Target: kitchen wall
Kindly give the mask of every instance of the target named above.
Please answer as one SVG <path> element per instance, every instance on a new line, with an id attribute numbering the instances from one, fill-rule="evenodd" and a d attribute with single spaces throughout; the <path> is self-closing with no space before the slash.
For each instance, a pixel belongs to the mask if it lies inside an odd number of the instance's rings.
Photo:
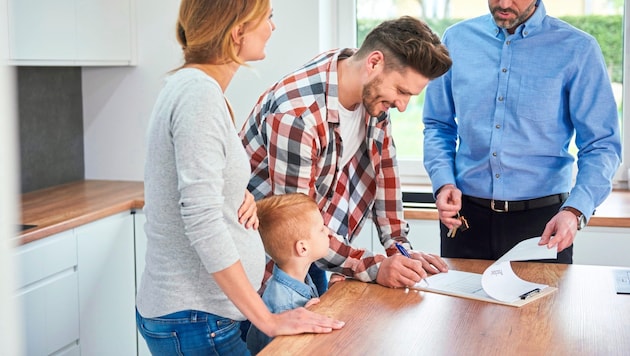
<path id="1" fill-rule="evenodd" d="M 19 120 L 21 193 L 82 179 L 142 180 L 145 151 L 145 132 L 153 105 L 167 72 L 181 65 L 181 52 L 173 31 L 180 1 L 164 0 L 136 0 L 137 66 L 128 67 L 17 67 L 17 84 Z M 258 97 L 269 85 L 322 51 L 341 46 L 352 46 L 355 36 L 352 31 L 336 32 L 338 6 L 354 6 L 350 1 L 340 4 L 332 0 L 300 2 L 289 0 L 274 0 L 273 4 L 276 29 L 267 47 L 267 59 L 242 67 L 236 75 L 226 93 L 234 108 L 238 129 L 242 124 Z M 310 16 L 294 16 L 299 13 Z"/>
<path id="2" fill-rule="evenodd" d="M 83 68 L 82 75 L 84 142 L 85 152 L 85 179 L 143 180 L 143 168 L 145 151 L 145 133 L 151 110 L 165 74 L 181 64 L 181 53 L 174 36 L 174 31 L 179 1 L 165 0 L 136 0 L 138 66 L 111 68 Z M 261 93 L 273 82 L 313 57 L 321 51 L 338 46 L 339 38 L 349 38 L 344 45 L 352 44 L 352 33 L 337 34 L 333 31 L 337 6 L 352 6 L 351 1 L 345 1 L 341 5 L 332 0 L 303 1 L 287 0 L 273 0 L 274 18 L 277 28 L 267 46 L 267 59 L 250 63 L 250 67 L 241 67 L 227 91 L 227 96 L 233 105 L 239 128 Z"/>

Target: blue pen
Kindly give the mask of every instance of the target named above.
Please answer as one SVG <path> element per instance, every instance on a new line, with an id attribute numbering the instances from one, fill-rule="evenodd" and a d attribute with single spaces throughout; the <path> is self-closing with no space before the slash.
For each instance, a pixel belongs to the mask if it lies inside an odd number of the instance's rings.
<path id="1" fill-rule="evenodd" d="M 403 245 L 398 242 L 395 242 L 395 245 L 401 254 L 406 257 L 411 258 L 410 254 L 408 252 Z M 425 280 L 427 279 L 423 279 L 424 282 L 428 287 L 429 283 Z"/>
<path id="2" fill-rule="evenodd" d="M 395 245 L 402 255 L 407 256 L 405 257 L 411 258 L 411 257 L 408 252 L 404 247 L 403 245 L 398 242 L 395 242 Z"/>

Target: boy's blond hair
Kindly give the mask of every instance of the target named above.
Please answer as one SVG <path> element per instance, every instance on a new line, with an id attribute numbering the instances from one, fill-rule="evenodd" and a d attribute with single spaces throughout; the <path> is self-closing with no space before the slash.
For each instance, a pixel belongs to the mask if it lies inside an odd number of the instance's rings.
<path id="1" fill-rule="evenodd" d="M 292 250 L 294 245 L 298 240 L 311 238 L 308 234 L 309 228 L 307 219 L 308 215 L 315 211 L 319 214 L 319 208 L 312 198 L 302 193 L 286 193 L 288 194 L 276 195 L 265 198 L 257 202 L 257 213 L 259 221 L 259 232 L 266 252 L 276 263 L 282 265 L 293 255 Z"/>

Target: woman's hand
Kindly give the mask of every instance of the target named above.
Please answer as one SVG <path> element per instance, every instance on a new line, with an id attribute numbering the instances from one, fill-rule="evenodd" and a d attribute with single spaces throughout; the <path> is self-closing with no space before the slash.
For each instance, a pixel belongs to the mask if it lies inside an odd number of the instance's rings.
<path id="1" fill-rule="evenodd" d="M 329 317 L 309 311 L 303 307 L 293 309 L 277 314 L 273 314 L 273 322 L 270 324 L 275 325 L 269 331 L 269 336 L 274 337 L 280 335 L 293 335 L 303 333 L 329 333 L 337 329 L 341 329 L 345 324 L 345 322 L 333 319 Z"/>
<path id="2" fill-rule="evenodd" d="M 254 197 L 250 192 L 246 190 L 245 193 L 244 199 L 238 211 L 239 222 L 244 225 L 247 229 L 252 228 L 255 230 L 258 228 L 259 222 L 257 215 L 257 208 L 256 203 Z"/>
<path id="3" fill-rule="evenodd" d="M 234 304 L 257 328 L 270 337 L 281 335 L 291 335 L 303 333 L 328 333 L 343 327 L 346 323 L 311 311 L 301 307 L 273 315 L 266 306 L 247 278 L 240 260 L 229 267 L 212 274 L 216 282 Z M 315 304 L 319 299 L 315 298 L 310 301 L 309 307 Z"/>

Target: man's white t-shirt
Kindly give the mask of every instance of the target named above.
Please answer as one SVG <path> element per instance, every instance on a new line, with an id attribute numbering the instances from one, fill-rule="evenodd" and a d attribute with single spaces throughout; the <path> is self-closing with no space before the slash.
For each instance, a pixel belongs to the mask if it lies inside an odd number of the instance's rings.
<path id="1" fill-rule="evenodd" d="M 363 105 L 359 105 L 355 110 L 351 111 L 340 105 L 339 108 L 340 133 L 343 144 L 343 150 L 339 167 L 345 167 L 358 150 L 361 144 L 366 139 L 365 109 Z"/>

